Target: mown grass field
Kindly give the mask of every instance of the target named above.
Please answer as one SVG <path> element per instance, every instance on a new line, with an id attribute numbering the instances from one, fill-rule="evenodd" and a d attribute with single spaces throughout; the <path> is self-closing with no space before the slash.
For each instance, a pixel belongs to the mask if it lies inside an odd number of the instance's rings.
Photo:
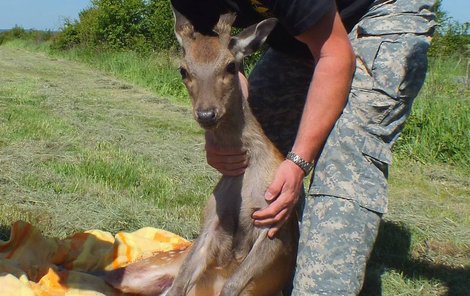
<path id="1" fill-rule="evenodd" d="M 151 62 L 121 53 L 117 54 L 103 53 L 105 57 L 97 59 L 93 54 L 68 53 L 68 57 L 47 54 L 42 50 L 32 51 L 17 43 L 0 45 L 0 239 L 8 239 L 10 223 L 20 219 L 33 223 L 49 236 L 63 237 L 82 230 L 96 228 L 114 232 L 121 230 L 131 231 L 144 226 L 152 226 L 172 231 L 192 239 L 197 235 L 204 200 L 217 180 L 217 174 L 205 164 L 202 132 L 193 121 L 175 70 L 171 70 L 175 63 L 171 56 L 155 56 Z M 417 100 L 414 114 L 398 145 L 390 177 L 390 209 L 384 220 L 368 271 L 364 295 L 470 295 L 470 114 L 470 89 L 455 76 L 465 75 L 465 67 L 453 61 L 433 61 L 425 88 Z"/>
<path id="2" fill-rule="evenodd" d="M 197 233 L 200 207 L 216 175 L 204 165 L 202 133 L 192 120 L 188 108 L 174 105 L 128 83 L 120 81 L 80 64 L 29 52 L 12 47 L 1 47 L 0 54 L 1 67 L 0 76 L 0 148 L 1 182 L 0 221 L 4 226 L 17 219 L 28 220 L 37 225 L 48 235 L 65 236 L 75 231 L 90 228 L 102 228 L 114 232 L 121 229 L 134 229 L 148 225 L 153 225 L 176 232 L 188 237 L 194 237 Z"/>

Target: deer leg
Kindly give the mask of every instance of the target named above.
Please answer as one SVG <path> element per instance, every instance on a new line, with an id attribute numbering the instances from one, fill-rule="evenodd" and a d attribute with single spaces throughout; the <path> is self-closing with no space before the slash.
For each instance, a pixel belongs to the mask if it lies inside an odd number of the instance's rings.
<path id="1" fill-rule="evenodd" d="M 197 240 L 192 247 L 188 255 L 180 268 L 179 272 L 174 281 L 172 286 L 166 295 L 167 296 L 180 296 L 187 295 L 191 289 L 201 276 L 211 262 L 212 258 L 211 249 L 213 238 L 212 232 L 205 231 Z"/>
<path id="2" fill-rule="evenodd" d="M 240 265 L 235 272 L 227 281 L 224 285 L 222 290 L 219 296 L 235 296 L 240 295 L 254 277 L 259 276 L 268 269 L 272 267 L 272 263 L 277 259 L 282 247 L 281 242 L 268 241 L 267 230 L 261 232 L 253 247 L 250 252 Z"/>

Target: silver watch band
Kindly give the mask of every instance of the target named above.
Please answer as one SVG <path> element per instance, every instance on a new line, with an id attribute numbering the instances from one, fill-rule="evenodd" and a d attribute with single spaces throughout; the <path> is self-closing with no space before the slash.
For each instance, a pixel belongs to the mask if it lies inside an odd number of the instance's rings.
<path id="1" fill-rule="evenodd" d="M 295 153 L 291 151 L 287 153 L 286 159 L 287 159 L 291 161 L 297 165 L 304 171 L 306 177 L 309 174 L 313 167 L 313 163 L 305 161 L 305 160 Z"/>

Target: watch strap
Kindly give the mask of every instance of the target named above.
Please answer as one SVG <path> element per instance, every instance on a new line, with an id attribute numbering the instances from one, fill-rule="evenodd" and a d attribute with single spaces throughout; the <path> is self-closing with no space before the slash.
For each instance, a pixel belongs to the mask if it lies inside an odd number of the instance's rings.
<path id="1" fill-rule="evenodd" d="M 312 162 L 308 162 L 303 159 L 298 155 L 295 153 L 291 151 L 287 153 L 286 159 L 291 161 L 301 168 L 304 172 L 306 177 L 309 174 L 313 167 L 313 163 Z"/>

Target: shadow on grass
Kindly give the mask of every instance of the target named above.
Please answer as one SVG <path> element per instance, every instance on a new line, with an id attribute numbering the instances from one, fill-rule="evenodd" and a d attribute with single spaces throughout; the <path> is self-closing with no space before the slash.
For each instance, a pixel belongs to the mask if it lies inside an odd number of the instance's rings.
<path id="1" fill-rule="evenodd" d="M 10 237 L 11 230 L 11 226 L 9 225 L 0 225 L 0 240 L 5 241 L 7 241 Z"/>
<path id="2" fill-rule="evenodd" d="M 405 226 L 390 222 L 382 222 L 376 243 L 367 266 L 366 275 L 364 286 L 361 292 L 360 296 L 371 296 L 382 295 L 382 290 L 381 275 L 388 269 L 393 269 L 399 272 L 408 278 L 425 278 L 437 280 L 445 285 L 448 289 L 447 295 L 452 296 L 457 296 L 470 295 L 470 267 L 451 267 L 440 264 L 435 264 L 426 261 L 413 258 L 410 253 L 411 239 L 411 233 Z"/>

